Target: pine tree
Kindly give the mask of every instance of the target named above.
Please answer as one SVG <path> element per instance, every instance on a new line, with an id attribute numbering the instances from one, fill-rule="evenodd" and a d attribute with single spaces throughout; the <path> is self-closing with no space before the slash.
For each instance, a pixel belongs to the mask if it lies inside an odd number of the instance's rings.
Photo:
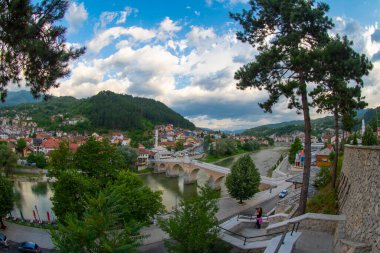
<path id="1" fill-rule="evenodd" d="M 235 77 L 238 81 L 237 89 L 255 88 L 268 91 L 270 97 L 265 102 L 258 104 L 267 112 L 272 112 L 272 108 L 283 95 L 287 100 L 289 109 L 296 108 L 298 113 L 302 111 L 304 120 L 305 146 L 305 159 L 301 192 L 298 213 L 305 214 L 310 174 L 311 158 L 311 126 L 309 108 L 308 94 L 311 84 L 323 82 L 323 76 L 317 66 L 321 64 L 322 48 L 329 43 L 330 39 L 328 32 L 333 26 L 333 22 L 326 15 L 329 8 L 327 4 L 313 1 L 297 0 L 250 0 L 250 10 L 243 10 L 241 14 L 231 14 L 231 17 L 241 24 L 243 31 L 237 32 L 237 37 L 240 41 L 248 43 L 259 50 L 255 60 L 245 65 L 235 73 Z"/>
<path id="2" fill-rule="evenodd" d="M 42 94 L 46 98 L 46 94 L 50 88 L 59 86 L 57 79 L 67 76 L 69 73 L 68 65 L 69 61 L 77 58 L 84 53 L 84 48 L 77 49 L 71 48 L 67 48 L 64 37 L 66 28 L 56 24 L 63 18 L 69 2 L 65 0 L 45 0 L 34 3 L 29 0 L 0 1 L 0 45 L 1 49 L 0 80 L 1 83 L 0 88 L 1 100 L 4 102 L 7 94 L 7 85 L 13 83 L 20 85 L 23 79 L 27 87 L 29 87 L 34 97 L 38 97 Z"/>
<path id="3" fill-rule="evenodd" d="M 352 48 L 352 42 L 345 37 L 341 38 L 338 36 L 330 39 L 330 41 L 325 47 L 321 48 L 320 61 L 322 63 L 315 67 L 320 69 L 320 73 L 323 77 L 319 85 L 311 93 L 313 100 L 313 104 L 318 108 L 317 113 L 330 112 L 334 115 L 335 125 L 335 157 L 333 161 L 332 185 L 335 189 L 337 174 L 337 168 L 339 149 L 339 121 L 343 114 L 351 115 L 354 114 L 354 110 L 363 108 L 367 105 L 361 96 L 361 89 L 363 85 L 362 77 L 369 74 L 369 70 L 372 68 L 372 64 L 365 55 L 361 55 L 355 52 Z M 357 84 L 354 87 L 347 85 L 351 80 Z"/>

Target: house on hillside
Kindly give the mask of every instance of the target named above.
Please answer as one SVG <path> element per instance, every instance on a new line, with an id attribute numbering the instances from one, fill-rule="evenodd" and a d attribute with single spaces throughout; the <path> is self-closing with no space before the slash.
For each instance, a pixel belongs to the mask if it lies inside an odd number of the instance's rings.
<path id="1" fill-rule="evenodd" d="M 327 145 L 329 146 L 319 151 L 316 155 L 316 165 L 319 167 L 325 166 L 327 167 L 331 166 L 331 161 L 330 163 L 329 157 L 332 151 L 334 151 L 332 145 Z"/>

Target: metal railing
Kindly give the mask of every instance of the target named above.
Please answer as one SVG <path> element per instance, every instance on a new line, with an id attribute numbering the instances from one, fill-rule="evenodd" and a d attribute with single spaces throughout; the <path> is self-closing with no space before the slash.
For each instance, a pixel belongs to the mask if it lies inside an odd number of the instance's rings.
<path id="1" fill-rule="evenodd" d="M 256 219 L 257 217 L 257 215 L 253 214 L 251 214 L 242 212 L 237 215 L 237 220 L 242 219 L 249 219 L 250 221 Z M 266 218 L 267 220 L 268 216 L 267 214 L 263 214 L 262 217 L 262 218 Z"/>
<path id="2" fill-rule="evenodd" d="M 248 240 L 271 236 L 282 234 L 284 232 L 279 232 L 268 234 L 261 235 L 248 237 L 237 233 L 227 229 L 220 226 L 217 227 L 229 233 L 242 238 L 244 239 L 243 241 L 243 245 L 247 245 L 245 244 L 249 241 Z M 265 240 L 267 238 L 263 238 L 263 239 L 257 241 Z"/>
<path id="3" fill-rule="evenodd" d="M 289 231 L 289 226 L 292 225 L 291 233 L 290 236 L 294 236 L 293 235 L 294 232 L 298 232 L 299 224 L 300 226 L 300 221 L 296 222 L 289 222 L 286 226 L 285 230 L 281 232 L 266 234 L 255 236 L 248 237 L 225 228 L 218 225 L 217 227 L 220 229 L 225 231 L 233 235 L 244 239 L 243 241 L 243 245 L 246 245 L 247 241 L 248 243 L 251 239 L 264 238 L 260 240 L 256 240 L 254 241 L 259 241 L 267 239 L 264 237 L 270 237 L 276 235 L 282 234 L 282 236 L 276 248 L 275 253 L 278 253 L 282 245 L 283 243 L 284 245 L 284 240 L 286 236 Z"/>
<path id="4" fill-rule="evenodd" d="M 292 227 L 291 233 L 290 235 L 292 236 L 294 231 L 297 232 L 299 227 L 300 221 L 296 222 L 290 222 L 286 225 L 286 229 L 282 232 L 282 236 L 274 252 L 274 253 L 278 253 L 281 247 L 284 243 L 285 238 L 287 234 L 289 231 L 289 227 L 292 223 L 293 226 Z"/>

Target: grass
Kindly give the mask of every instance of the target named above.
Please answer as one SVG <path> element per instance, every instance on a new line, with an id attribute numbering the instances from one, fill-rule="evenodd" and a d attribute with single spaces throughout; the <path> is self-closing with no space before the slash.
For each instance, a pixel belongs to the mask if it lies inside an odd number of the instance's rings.
<path id="1" fill-rule="evenodd" d="M 45 223 L 40 224 L 38 223 L 32 223 L 24 221 L 19 220 L 15 220 L 7 219 L 7 222 L 17 224 L 19 225 L 31 227 L 45 229 L 49 230 L 52 229 L 56 229 L 56 225 L 49 224 Z"/>
<path id="2" fill-rule="evenodd" d="M 148 168 L 138 171 L 134 172 L 137 174 L 142 174 L 151 173 L 155 170 L 152 168 Z"/>
<path id="3" fill-rule="evenodd" d="M 261 150 L 262 149 L 252 151 L 248 151 L 241 149 L 238 150 L 238 151 L 232 154 L 228 155 L 220 156 L 216 156 L 209 154 L 204 158 L 198 160 L 208 163 L 214 163 L 226 158 L 232 157 L 234 156 L 243 154 L 248 153 L 253 153 Z"/>
<path id="4" fill-rule="evenodd" d="M 332 188 L 331 184 L 328 184 L 328 185 L 324 187 L 314 196 L 308 201 L 307 205 L 306 212 L 318 213 L 329 214 L 338 214 L 337 195 L 335 189 Z"/>

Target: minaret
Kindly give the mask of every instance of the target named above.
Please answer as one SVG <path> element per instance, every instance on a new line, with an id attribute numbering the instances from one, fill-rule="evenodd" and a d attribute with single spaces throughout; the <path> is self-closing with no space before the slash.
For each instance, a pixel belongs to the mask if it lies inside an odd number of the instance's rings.
<path id="1" fill-rule="evenodd" d="M 158 146 L 158 129 L 156 129 L 155 132 L 155 148 L 159 147 Z"/>
<path id="2" fill-rule="evenodd" d="M 361 134 L 363 136 L 365 132 L 365 123 L 364 119 L 362 119 L 362 123 Z"/>

